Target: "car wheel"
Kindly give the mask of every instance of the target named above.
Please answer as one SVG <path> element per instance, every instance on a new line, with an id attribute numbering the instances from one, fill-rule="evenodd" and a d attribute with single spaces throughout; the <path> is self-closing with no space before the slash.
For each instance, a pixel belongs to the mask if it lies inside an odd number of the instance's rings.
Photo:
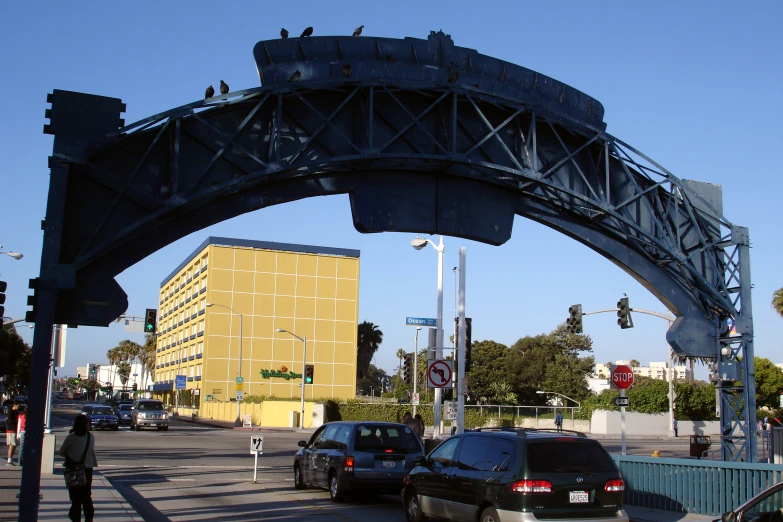
<path id="1" fill-rule="evenodd" d="M 420 506 L 418 496 L 415 489 L 411 488 L 406 492 L 405 501 L 405 513 L 407 522 L 422 522 L 426 520 L 426 518 L 423 514 Z"/>
<path id="2" fill-rule="evenodd" d="M 163 428 L 162 426 L 163 431 L 168 431 L 169 426 L 168 428 L 168 426 L 164 426 Z"/>
<path id="3" fill-rule="evenodd" d="M 335 471 L 331 471 L 329 477 L 329 486 L 330 498 L 335 502 L 340 502 L 344 500 L 346 495 L 344 489 L 341 485 L 337 474 Z"/>
<path id="4" fill-rule="evenodd" d="M 115 426 L 110 429 L 113 431 L 118 431 L 119 427 L 117 426 Z"/>
<path id="5" fill-rule="evenodd" d="M 499 522 L 500 520 L 497 512 L 495 508 L 491 506 L 489 506 L 483 510 L 479 518 L 479 522 Z"/>
<path id="6" fill-rule="evenodd" d="M 295 488 L 301 490 L 306 489 L 306 485 L 303 479 L 303 477 L 299 463 L 295 463 L 294 468 L 294 482 Z"/>

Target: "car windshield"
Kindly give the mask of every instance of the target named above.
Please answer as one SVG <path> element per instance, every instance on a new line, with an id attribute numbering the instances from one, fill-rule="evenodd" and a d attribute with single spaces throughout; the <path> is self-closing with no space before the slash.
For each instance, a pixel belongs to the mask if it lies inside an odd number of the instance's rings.
<path id="1" fill-rule="evenodd" d="M 410 428 L 404 426 L 363 424 L 356 428 L 355 450 L 384 449 L 392 449 L 398 451 L 415 451 L 420 449 L 416 436 Z"/>
<path id="2" fill-rule="evenodd" d="M 127 404 L 123 404 L 119 406 L 119 410 L 122 411 L 129 411 L 132 409 L 132 405 Z"/>
<path id="3" fill-rule="evenodd" d="M 527 455 L 529 471 L 534 473 L 543 472 L 566 473 L 598 473 L 615 472 L 616 469 L 610 456 L 597 442 L 577 439 L 532 441 L 527 445 Z"/>
<path id="4" fill-rule="evenodd" d="M 162 402 L 140 402 L 137 407 L 138 410 L 160 410 L 164 408 Z"/>
<path id="5" fill-rule="evenodd" d="M 92 408 L 91 414 L 96 415 L 112 415 L 113 413 L 112 409 L 108 407 L 96 407 Z"/>

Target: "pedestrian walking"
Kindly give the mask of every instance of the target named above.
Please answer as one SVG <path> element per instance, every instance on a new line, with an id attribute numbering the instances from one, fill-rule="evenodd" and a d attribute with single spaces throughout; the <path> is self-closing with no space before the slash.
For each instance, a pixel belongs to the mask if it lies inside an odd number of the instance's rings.
<path id="1" fill-rule="evenodd" d="M 557 412 L 555 416 L 555 424 L 558 432 L 562 432 L 563 417 L 561 413 Z"/>
<path id="2" fill-rule="evenodd" d="M 18 448 L 19 453 L 18 460 L 18 464 L 20 467 L 23 466 L 23 452 L 25 437 L 26 420 L 27 414 L 26 407 L 24 404 L 20 404 L 18 408 L 17 434 Z"/>
<path id="3" fill-rule="evenodd" d="M 13 461 L 13 457 L 18 445 L 17 436 L 18 410 L 21 401 L 15 400 L 12 406 L 9 408 L 5 423 L 6 433 L 6 442 L 8 447 L 7 460 L 7 465 L 11 466 L 16 465 Z"/>
<path id="4" fill-rule="evenodd" d="M 414 418 L 417 422 L 418 427 L 418 431 L 417 433 L 421 441 L 423 439 L 424 431 L 425 431 L 425 427 L 423 419 L 421 415 L 417 413 Z"/>
<path id="5" fill-rule="evenodd" d="M 674 437 L 678 437 L 678 422 L 676 418 L 673 418 L 673 426 Z"/>
<path id="6" fill-rule="evenodd" d="M 83 468 L 85 481 L 83 485 L 68 488 L 71 505 L 68 515 L 71 521 L 76 522 L 81 521 L 82 509 L 84 512 L 84 519 L 88 522 L 93 520 L 94 512 L 94 507 L 91 495 L 91 488 L 93 473 L 93 468 L 97 466 L 97 460 L 94 452 L 95 440 L 88 431 L 89 419 L 84 415 L 78 415 L 75 419 L 70 433 L 65 439 L 59 451 L 59 455 L 66 458 L 65 468 L 70 469 L 77 468 L 80 464 Z"/>

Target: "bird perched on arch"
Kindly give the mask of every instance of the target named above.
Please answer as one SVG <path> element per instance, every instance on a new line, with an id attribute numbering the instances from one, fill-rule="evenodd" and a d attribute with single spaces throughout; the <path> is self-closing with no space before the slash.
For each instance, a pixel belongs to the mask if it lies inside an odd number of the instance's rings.
<path id="1" fill-rule="evenodd" d="M 342 72 L 343 76 L 347 78 L 351 76 L 352 74 L 352 68 L 349 64 L 345 64 L 342 68 Z"/>
<path id="2" fill-rule="evenodd" d="M 207 99 L 212 97 L 215 95 L 215 91 L 212 85 L 211 85 L 207 87 L 205 94 L 205 99 Z"/>
<path id="3" fill-rule="evenodd" d="M 450 83 L 455 83 L 459 78 L 459 74 L 458 72 L 454 72 L 448 77 L 447 81 Z"/>
<path id="4" fill-rule="evenodd" d="M 307 27 L 302 33 L 300 37 L 308 37 L 312 36 L 313 32 L 313 27 L 311 26 L 309 27 Z"/>
<path id="5" fill-rule="evenodd" d="M 285 39 L 288 38 L 289 34 L 289 33 L 285 28 L 281 28 L 280 34 L 281 38 Z"/>
<path id="6" fill-rule="evenodd" d="M 355 29 L 352 35 L 353 37 L 357 37 L 361 35 L 364 25 L 360 25 L 359 27 Z"/>
<path id="7" fill-rule="evenodd" d="M 296 70 L 289 79 L 288 81 L 290 82 L 297 81 L 301 78 L 301 72 L 298 70 Z"/>
<path id="8" fill-rule="evenodd" d="M 227 84 L 222 80 L 220 82 L 220 93 L 224 95 L 229 93 L 229 85 Z"/>

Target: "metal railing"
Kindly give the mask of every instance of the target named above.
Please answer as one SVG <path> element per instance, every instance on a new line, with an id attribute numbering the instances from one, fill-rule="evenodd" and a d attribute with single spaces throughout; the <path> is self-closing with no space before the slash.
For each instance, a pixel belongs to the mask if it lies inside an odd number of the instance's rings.
<path id="1" fill-rule="evenodd" d="M 716 516 L 728 511 L 750 499 L 765 489 L 783 480 L 783 466 L 771 464 L 737 463 L 682 459 L 612 455 L 625 481 L 624 504 L 641 507 Z"/>

